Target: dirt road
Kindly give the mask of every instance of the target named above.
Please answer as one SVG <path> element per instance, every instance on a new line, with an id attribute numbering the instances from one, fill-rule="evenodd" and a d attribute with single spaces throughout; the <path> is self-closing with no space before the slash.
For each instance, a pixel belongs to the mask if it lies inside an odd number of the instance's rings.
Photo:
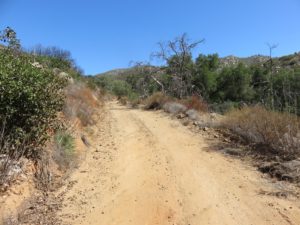
<path id="1" fill-rule="evenodd" d="M 178 122 L 159 112 L 147 112 L 139 110 L 127 109 L 114 102 L 108 104 L 105 118 L 95 130 L 96 137 L 91 144 L 96 148 L 91 148 L 86 154 L 86 158 L 78 170 L 74 172 L 70 179 L 72 186 L 67 192 L 63 203 L 64 207 L 58 216 L 67 224 L 124 225 L 153 225 L 157 224 L 184 225 L 232 225 L 289 224 L 300 225 L 300 204 L 295 201 L 260 194 L 261 191 L 273 192 L 273 185 L 251 167 L 247 166 L 237 159 L 231 159 L 219 153 L 208 151 L 209 147 L 201 135 L 192 132 Z"/>

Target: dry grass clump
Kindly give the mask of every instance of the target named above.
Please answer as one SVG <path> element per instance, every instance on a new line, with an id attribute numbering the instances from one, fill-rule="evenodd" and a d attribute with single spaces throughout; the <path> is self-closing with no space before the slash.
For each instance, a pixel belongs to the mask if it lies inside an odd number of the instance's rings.
<path id="1" fill-rule="evenodd" d="M 245 107 L 240 110 L 234 110 L 227 114 L 227 118 L 224 122 L 225 126 L 243 137 L 250 142 L 254 142 L 260 146 L 264 146 L 264 148 L 259 148 L 261 154 L 266 154 L 277 155 L 287 159 L 293 158 L 300 155 L 300 122 L 299 117 L 290 114 L 270 111 L 260 106 L 253 107 Z"/>
<path id="2" fill-rule="evenodd" d="M 143 101 L 139 98 L 134 98 L 136 99 L 130 100 L 130 106 L 133 108 L 138 108 L 139 106 L 142 102 Z"/>
<path id="3" fill-rule="evenodd" d="M 185 113 L 187 111 L 187 107 L 185 105 L 175 102 L 168 102 L 163 105 L 163 107 L 164 111 L 175 115 L 181 113 Z"/>
<path id="4" fill-rule="evenodd" d="M 125 106 L 126 104 L 127 106 L 128 98 L 124 96 L 121 97 L 119 97 L 118 100 L 120 103 L 121 104 Z"/>
<path id="5" fill-rule="evenodd" d="M 191 120 L 196 121 L 200 119 L 200 117 L 198 111 L 194 109 L 190 109 L 185 112 L 185 113 Z"/>
<path id="6" fill-rule="evenodd" d="M 138 108 L 141 103 L 141 100 L 134 100 L 130 102 L 130 106 L 133 108 Z"/>
<path id="7" fill-rule="evenodd" d="M 65 105 L 63 111 L 67 119 L 71 120 L 78 117 L 81 122 L 82 126 L 86 126 L 94 124 L 94 121 L 93 116 L 95 112 L 95 108 L 99 106 L 100 104 L 99 99 L 96 94 L 95 92 L 94 92 L 83 83 L 76 83 L 68 86 L 65 91 L 66 96 Z"/>
<path id="8" fill-rule="evenodd" d="M 187 99 L 181 101 L 181 103 L 185 105 L 187 108 L 188 109 L 193 109 L 200 112 L 208 112 L 208 105 L 203 99 L 199 97 L 194 95 L 195 96 L 190 97 Z"/>
<path id="9" fill-rule="evenodd" d="M 169 97 L 164 94 L 160 92 L 157 92 L 155 93 L 144 100 L 144 104 L 145 104 L 144 108 L 147 110 L 155 110 L 162 109 L 164 104 L 170 101 L 170 97 Z"/>

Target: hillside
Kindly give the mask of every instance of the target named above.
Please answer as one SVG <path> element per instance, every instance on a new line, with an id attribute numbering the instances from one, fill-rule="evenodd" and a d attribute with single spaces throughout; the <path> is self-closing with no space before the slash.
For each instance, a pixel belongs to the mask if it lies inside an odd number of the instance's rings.
<path id="1" fill-rule="evenodd" d="M 130 70 L 129 68 L 125 68 L 123 69 L 116 69 L 112 70 L 102 73 L 95 75 L 98 76 L 116 76 L 124 73 L 130 71 Z"/>
<path id="2" fill-rule="evenodd" d="M 267 56 L 259 55 L 256 55 L 252 56 L 243 58 L 234 56 L 229 56 L 221 58 L 220 57 L 220 61 L 221 67 L 232 66 L 236 65 L 239 63 L 243 63 L 249 66 L 253 65 L 254 64 L 262 64 L 268 61 L 269 59 L 269 57 Z"/>
<path id="3" fill-rule="evenodd" d="M 23 205 L 39 199 L 46 195 L 50 198 L 46 191 L 57 189 L 68 174 L 78 162 L 78 158 L 86 146 L 87 135 L 83 129 L 93 123 L 95 108 L 100 108 L 101 98 L 96 89 L 92 90 L 87 86 L 85 77 L 80 73 L 69 52 L 56 47 L 46 48 L 40 48 L 40 54 L 32 54 L 22 48 L 14 30 L 7 28 L 4 37 L 9 47 L 0 46 L 0 158 L 0 224 L 25 224 L 19 221 L 13 221 L 23 209 Z M 43 215 L 40 219 L 46 222 L 29 222 L 29 224 L 53 224 Z M 43 207 L 40 201 L 39 210 Z"/>

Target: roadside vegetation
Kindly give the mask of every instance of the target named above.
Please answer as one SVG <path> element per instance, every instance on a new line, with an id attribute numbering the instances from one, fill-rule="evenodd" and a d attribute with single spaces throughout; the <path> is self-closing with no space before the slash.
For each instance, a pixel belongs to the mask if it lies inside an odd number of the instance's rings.
<path id="1" fill-rule="evenodd" d="M 54 47 L 46 47 L 38 46 L 30 50 L 23 50 L 14 30 L 9 27 L 0 33 L 0 40 L 3 44 L 0 50 L 0 190 L 5 192 L 18 177 L 26 167 L 23 162 L 32 162 L 35 167 L 36 186 L 43 189 L 50 189 L 56 181 L 53 177 L 62 176 L 77 163 L 77 154 L 75 138 L 81 138 L 79 131 L 85 127 L 95 123 L 94 118 L 96 108 L 100 106 L 101 95 L 98 88 L 89 86 L 87 81 L 82 75 L 83 73 L 72 58 L 70 52 Z"/>
<path id="2" fill-rule="evenodd" d="M 255 106 L 251 107 L 244 107 L 239 110 L 234 110 L 228 113 L 224 122 L 224 125 L 243 137 L 249 142 L 259 147 L 262 144 L 266 147 L 262 148 L 258 148 L 258 150 L 263 150 L 259 153 L 267 155 L 275 159 L 275 157 L 280 157 L 287 160 L 296 159 L 300 154 L 300 121 L 298 116 L 284 112 L 284 113 L 268 110 L 261 106 Z"/>
<path id="3" fill-rule="evenodd" d="M 193 42 L 188 39 L 187 34 L 183 35 L 170 41 L 159 43 L 159 50 L 151 55 L 163 61 L 163 65 L 158 67 L 145 63 L 138 63 L 131 68 L 100 75 L 92 78 L 98 86 L 116 95 L 121 102 L 136 107 L 140 105 L 147 110 L 156 110 L 161 109 L 180 118 L 188 118 L 193 121 L 198 120 L 195 124 L 201 128 L 211 127 L 228 130 L 234 135 L 238 135 L 251 147 L 253 155 L 267 161 L 275 161 L 280 163 L 300 159 L 300 129 L 299 125 L 300 103 L 300 53 L 277 58 L 271 56 L 276 46 L 269 45 L 270 55 L 266 56 L 259 55 L 242 59 L 231 57 L 221 58 L 215 54 L 193 56 L 195 49 L 203 44 L 203 40 Z"/>
<path id="4" fill-rule="evenodd" d="M 195 50 L 204 40 L 191 42 L 185 34 L 173 40 L 159 44 L 159 50 L 151 56 L 162 60 L 163 66 L 153 66 L 147 63 L 138 63 L 128 70 L 123 70 L 116 74 L 85 77 L 69 52 L 56 47 L 37 46 L 31 49 L 23 50 L 14 29 L 8 28 L 0 33 L 0 41 L 4 44 L 0 51 L 0 191 L 6 191 L 22 171 L 27 162 L 34 164 L 36 186 L 43 190 L 54 189 L 60 181 L 56 181 L 57 176 L 61 180 L 77 165 L 79 157 L 76 148 L 76 140 L 81 140 L 87 145 L 86 137 L 81 132 L 84 128 L 95 124 L 97 110 L 102 104 L 102 98 L 105 93 L 115 95 L 121 104 L 151 110 L 163 110 L 182 120 L 184 125 L 192 124 L 205 131 L 209 129 L 226 130 L 242 139 L 251 149 L 250 153 L 263 161 L 261 171 L 267 172 L 281 179 L 287 179 L 291 181 L 300 181 L 299 171 L 300 167 L 300 57 L 299 53 L 279 58 L 260 56 L 250 59 L 237 61 L 230 58 L 221 58 L 216 54 L 192 56 Z"/>
<path id="5" fill-rule="evenodd" d="M 192 56 L 196 48 L 201 46 L 202 41 L 195 42 L 191 42 L 185 34 L 181 36 L 165 43 L 160 43 L 158 51 L 152 54 L 152 56 L 162 60 L 164 66 L 156 67 L 146 63 L 138 63 L 128 70 L 124 70 L 114 75 L 99 75 L 94 78 L 95 83 L 118 96 L 128 96 L 133 95 L 138 97 L 144 99 L 157 92 L 161 92 L 168 96 L 180 99 L 185 99 L 192 96 L 197 96 L 205 101 L 214 111 L 218 110 L 222 113 L 238 107 L 242 104 L 252 105 L 258 103 L 271 110 L 299 114 L 300 104 L 299 95 L 300 85 L 299 81 L 300 73 L 300 55 L 297 53 L 289 56 L 278 58 L 273 58 L 272 55 L 268 56 L 256 56 L 247 60 L 233 61 L 226 58 L 221 58 L 216 54 L 212 54 L 206 55 L 200 54 L 196 57 Z"/>

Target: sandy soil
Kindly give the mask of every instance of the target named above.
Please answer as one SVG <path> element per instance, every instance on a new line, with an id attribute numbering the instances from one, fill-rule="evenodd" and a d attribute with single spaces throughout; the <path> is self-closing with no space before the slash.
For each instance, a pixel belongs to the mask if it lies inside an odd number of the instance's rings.
<path id="1" fill-rule="evenodd" d="M 21 182 L 21 184 L 14 184 L 14 187 L 10 188 L 6 193 L 1 195 L 0 198 L 0 224 L 4 223 L 5 220 L 14 217 L 18 214 L 18 209 L 22 206 L 23 202 L 31 196 L 34 189 L 34 186 L 33 181 L 29 180 L 28 182 Z"/>
<path id="2" fill-rule="evenodd" d="M 179 121 L 171 119 L 162 113 L 128 109 L 113 102 L 107 105 L 105 120 L 99 122 L 92 145 L 79 169 L 71 175 L 69 182 L 73 184 L 71 189 L 66 192 L 63 208 L 58 216 L 62 219 L 64 224 L 127 225 L 151 225 L 160 224 L 183 225 L 204 225 L 208 224 L 217 225 L 248 225 L 272 224 L 276 225 L 285 224 L 300 224 L 300 204 L 295 200 L 280 198 L 260 193 L 276 191 L 273 184 L 263 177 L 250 166 L 237 159 L 232 159 L 214 151 L 209 151 L 210 147 L 204 137 L 181 125 Z"/>

